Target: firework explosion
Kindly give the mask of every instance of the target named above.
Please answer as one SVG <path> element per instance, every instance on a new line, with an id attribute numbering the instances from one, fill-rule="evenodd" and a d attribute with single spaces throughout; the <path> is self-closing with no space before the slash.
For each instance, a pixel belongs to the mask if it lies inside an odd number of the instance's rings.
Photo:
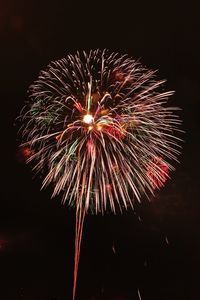
<path id="1" fill-rule="evenodd" d="M 174 135 L 180 123 L 179 118 L 173 113 L 177 108 L 166 106 L 168 97 L 174 93 L 170 91 L 162 91 L 162 86 L 165 80 L 156 80 L 154 71 L 148 70 L 139 63 L 126 55 L 121 55 L 107 51 L 95 50 L 88 53 L 69 55 L 63 59 L 51 62 L 29 89 L 30 100 L 22 114 L 22 134 L 25 144 L 30 150 L 28 160 L 34 162 L 34 170 L 44 173 L 43 187 L 51 183 L 54 188 L 52 196 L 62 193 L 62 202 L 76 208 L 75 266 L 74 271 L 74 284 L 73 299 L 75 299 L 76 282 L 84 217 L 88 211 L 105 213 L 108 209 L 114 212 L 134 207 L 134 200 L 140 201 L 142 195 L 153 194 L 155 189 L 163 186 L 173 168 L 170 162 L 176 160 L 178 153 L 178 139 Z"/>

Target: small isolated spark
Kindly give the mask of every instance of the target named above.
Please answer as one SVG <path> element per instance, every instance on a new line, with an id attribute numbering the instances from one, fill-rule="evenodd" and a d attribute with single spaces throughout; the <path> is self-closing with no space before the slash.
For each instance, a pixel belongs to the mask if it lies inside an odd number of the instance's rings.
<path id="1" fill-rule="evenodd" d="M 139 300 L 142 300 L 140 290 L 138 289 L 137 291 Z"/>
<path id="2" fill-rule="evenodd" d="M 154 190 L 161 188 L 169 177 L 169 172 L 174 169 L 171 162 L 176 161 L 179 153 L 179 140 L 175 135 L 181 122 L 175 112 L 177 108 L 167 106 L 168 98 L 174 93 L 170 91 L 163 91 L 164 80 L 156 80 L 155 71 L 147 69 L 138 62 L 126 55 L 122 55 L 104 50 L 95 50 L 88 53 L 77 53 L 73 55 L 68 55 L 64 58 L 50 63 L 45 70 L 40 72 L 38 79 L 32 84 L 29 90 L 29 101 L 21 117 L 23 125 L 21 131 L 25 146 L 28 150 L 27 161 L 34 163 L 34 170 L 45 175 L 43 182 L 43 187 L 51 184 L 54 189 L 52 195 L 62 194 L 63 202 L 76 208 L 75 266 L 74 271 L 74 299 L 84 216 L 90 211 L 103 213 L 108 210 L 115 212 L 134 207 L 135 200 L 140 202 L 142 195 L 154 194 Z"/>
<path id="3" fill-rule="evenodd" d="M 113 253 L 116 254 L 116 250 L 115 245 L 113 240 L 112 249 Z"/>
<path id="4" fill-rule="evenodd" d="M 170 245 L 169 244 L 169 241 L 167 236 L 165 236 L 165 240 L 166 244 Z"/>

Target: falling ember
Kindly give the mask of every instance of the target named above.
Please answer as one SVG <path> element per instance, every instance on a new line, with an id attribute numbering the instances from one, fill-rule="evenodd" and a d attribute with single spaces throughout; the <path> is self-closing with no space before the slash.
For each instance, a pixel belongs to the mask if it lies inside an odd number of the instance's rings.
<path id="1" fill-rule="evenodd" d="M 114 242 L 113 241 L 112 250 L 115 255 L 116 253 L 116 251 Z"/>
<path id="2" fill-rule="evenodd" d="M 137 291 L 139 300 L 142 300 L 140 290 L 138 289 Z"/>
<path id="3" fill-rule="evenodd" d="M 169 246 L 169 241 L 166 235 L 165 240 L 166 244 L 168 244 Z"/>
<path id="4" fill-rule="evenodd" d="M 64 58 L 50 63 L 45 70 L 40 72 L 38 79 L 32 84 L 29 90 L 29 101 L 21 117 L 22 125 L 21 131 L 24 144 L 29 145 L 26 156 L 29 162 L 34 164 L 33 169 L 44 174 L 43 187 L 51 184 L 53 188 L 52 197 L 59 194 L 63 196 L 62 202 L 74 207 L 76 211 L 74 270 L 73 300 L 75 299 L 77 276 L 84 219 L 88 212 L 103 213 L 107 210 L 114 212 L 118 210 L 133 208 L 135 201 L 140 201 L 143 195 L 153 194 L 155 188 L 160 188 L 169 176 L 169 170 L 173 170 L 172 163 L 176 161 L 179 153 L 179 140 L 175 135 L 181 122 L 174 112 L 176 108 L 167 106 L 168 98 L 174 93 L 170 91 L 163 91 L 164 80 L 156 80 L 155 71 L 148 70 L 132 58 L 105 50 L 95 50 L 88 53 L 77 53 L 73 55 L 68 55 Z M 138 296 L 141 297 L 138 289 Z"/>
<path id="5" fill-rule="evenodd" d="M 17 158 L 18 161 L 22 163 L 23 163 L 33 155 L 33 150 L 31 150 L 31 148 L 27 146 L 23 146 L 19 148 L 16 154 Z"/>

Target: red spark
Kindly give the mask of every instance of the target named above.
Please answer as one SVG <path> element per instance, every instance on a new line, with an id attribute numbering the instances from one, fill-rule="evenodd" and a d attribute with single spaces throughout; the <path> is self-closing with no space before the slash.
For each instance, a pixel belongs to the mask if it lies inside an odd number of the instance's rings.
<path id="1" fill-rule="evenodd" d="M 22 147 L 17 151 L 16 155 L 19 162 L 23 163 L 29 158 L 34 154 L 32 153 L 34 153 L 32 149 L 29 148 L 31 147 L 25 146 L 23 147 Z"/>
<path id="2" fill-rule="evenodd" d="M 74 105 L 75 108 L 80 112 L 84 111 L 83 110 L 83 108 L 80 102 L 76 102 Z"/>
<path id="3" fill-rule="evenodd" d="M 115 127 L 111 126 L 106 126 L 104 131 L 114 137 L 118 140 L 122 139 L 124 136 L 124 132 L 121 130 Z"/>
<path id="4" fill-rule="evenodd" d="M 161 157 L 159 157 L 152 159 L 152 160 L 149 164 L 147 170 L 147 175 L 154 189 L 158 189 L 162 187 L 166 181 L 169 176 L 169 168 L 167 164 L 165 163 Z"/>

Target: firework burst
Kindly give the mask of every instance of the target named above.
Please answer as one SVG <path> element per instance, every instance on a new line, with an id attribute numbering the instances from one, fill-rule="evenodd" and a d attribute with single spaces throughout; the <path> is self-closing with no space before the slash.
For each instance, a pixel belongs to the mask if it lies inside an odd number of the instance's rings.
<path id="1" fill-rule="evenodd" d="M 35 163 L 34 167 L 36 171 L 45 173 L 43 187 L 51 183 L 54 188 L 52 196 L 62 193 L 62 202 L 76 207 L 76 225 L 74 287 L 73 298 L 75 298 L 75 289 L 84 216 L 90 210 L 103 213 L 108 210 L 116 211 L 134 207 L 134 201 L 140 201 L 142 195 L 154 194 L 154 188 L 160 188 L 169 176 L 169 171 L 174 169 L 170 162 L 177 160 L 178 151 L 178 138 L 173 135 L 181 122 L 174 112 L 177 108 L 167 107 L 168 97 L 172 95 L 172 91 L 162 91 L 162 87 L 165 80 L 156 80 L 154 71 L 148 70 L 139 63 L 126 55 L 121 55 L 107 51 L 95 50 L 88 53 L 78 53 L 50 63 L 46 69 L 40 73 L 38 78 L 29 89 L 29 95 L 30 99 L 22 115 L 23 120 L 22 135 L 32 154 L 27 160 Z"/>

